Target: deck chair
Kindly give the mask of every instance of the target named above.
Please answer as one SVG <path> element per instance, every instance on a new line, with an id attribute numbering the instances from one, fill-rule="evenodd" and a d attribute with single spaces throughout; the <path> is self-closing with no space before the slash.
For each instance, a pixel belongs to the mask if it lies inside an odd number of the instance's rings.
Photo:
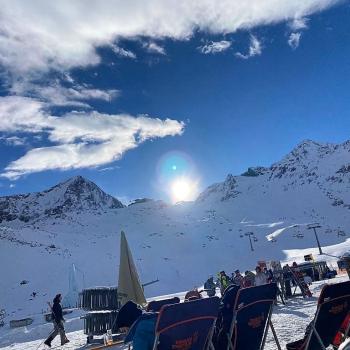
<path id="1" fill-rule="evenodd" d="M 326 284 L 323 288 L 319 297 L 317 309 L 314 319 L 308 326 L 309 330 L 304 338 L 298 341 L 287 344 L 287 349 L 304 350 L 325 350 L 330 345 L 341 326 L 345 318 L 350 311 L 350 281 L 334 284 Z"/>
<path id="2" fill-rule="evenodd" d="M 228 341 L 227 350 L 260 350 L 264 349 L 268 328 L 269 326 L 272 331 L 274 339 L 279 350 L 281 349 L 278 339 L 271 321 L 272 309 L 277 296 L 277 287 L 276 283 L 272 283 L 255 287 L 251 287 L 240 289 L 237 294 L 235 303 L 233 307 L 234 314 L 228 334 Z"/>
<path id="3" fill-rule="evenodd" d="M 171 298 L 160 300 L 155 300 L 150 302 L 147 307 L 147 311 L 158 312 L 159 312 L 162 306 L 167 305 L 177 304 L 180 303 L 180 299 L 177 297 L 173 297 L 175 298 Z"/>
<path id="4" fill-rule="evenodd" d="M 236 285 L 229 285 L 225 290 L 222 297 L 219 312 L 214 331 L 213 340 L 214 347 L 219 350 L 226 349 L 228 342 L 227 335 L 229 331 L 233 316 L 233 307 L 235 303 L 236 297 L 240 287 Z"/>
<path id="5" fill-rule="evenodd" d="M 156 335 L 153 350 L 180 350 L 184 349 L 201 350 L 214 349 L 211 340 L 215 322 L 217 318 L 220 301 L 219 297 L 212 297 L 178 304 L 170 305 L 166 305 L 161 308 L 156 325 L 155 333 Z"/>

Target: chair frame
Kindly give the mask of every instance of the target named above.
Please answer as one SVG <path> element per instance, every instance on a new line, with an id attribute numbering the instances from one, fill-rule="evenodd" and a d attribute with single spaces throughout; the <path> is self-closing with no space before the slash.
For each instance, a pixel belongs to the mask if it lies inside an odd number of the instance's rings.
<path id="1" fill-rule="evenodd" d="M 265 325 L 264 334 L 262 340 L 261 345 L 259 350 L 263 350 L 265 346 L 268 331 L 268 327 L 270 327 L 273 335 L 274 340 L 277 346 L 277 350 L 282 350 L 275 330 L 271 319 L 272 315 L 274 301 L 277 299 L 267 299 L 254 302 L 255 303 L 264 302 L 268 301 L 271 302 L 267 320 Z M 227 349 L 225 350 L 235 350 L 234 345 L 232 341 L 233 332 L 237 322 L 237 317 L 239 310 L 240 309 L 236 310 L 237 299 L 238 299 L 240 293 L 238 292 L 236 296 L 236 299 L 234 305 L 234 313 L 232 321 L 230 326 L 229 333 L 227 333 L 228 341 Z M 247 304 L 245 307 L 246 307 L 252 304 Z M 249 287 L 252 288 L 257 288 L 255 287 Z"/>
<path id="2" fill-rule="evenodd" d="M 309 350 L 311 340 L 314 334 L 321 348 L 321 350 L 326 350 L 326 347 L 322 339 L 322 338 L 316 328 L 315 324 L 318 319 L 319 315 L 322 310 L 322 307 L 328 302 L 343 298 L 350 297 L 350 294 L 344 294 L 346 295 L 339 296 L 335 298 L 331 298 L 328 300 L 323 299 L 323 300 L 322 304 L 318 303 L 316 312 L 314 317 L 310 324 L 311 328 L 310 332 L 305 340 L 305 346 L 302 350 Z M 350 322 L 346 329 L 344 335 L 344 339 L 346 339 L 349 333 L 350 329 Z M 323 290 L 322 289 L 319 299 L 319 301 L 323 292 Z"/>
<path id="3" fill-rule="evenodd" d="M 324 344 L 322 339 L 315 326 L 315 320 L 317 320 L 317 318 L 320 312 L 323 305 L 323 303 L 317 310 L 315 316 L 310 325 L 311 325 L 311 329 L 312 329 L 308 336 L 306 341 L 306 345 L 304 350 L 308 350 L 309 348 L 310 342 L 312 338 L 312 336 L 314 333 L 321 347 L 321 350 L 326 350 L 326 346 Z M 344 339 L 346 339 L 348 335 L 350 328 L 350 324 L 349 324 L 346 329 L 344 335 Z"/>
<path id="4" fill-rule="evenodd" d="M 197 320 L 210 319 L 212 319 L 212 324 L 208 333 L 205 348 L 202 350 L 215 350 L 212 340 L 213 335 L 216 321 L 217 319 L 217 315 L 216 317 L 212 316 L 200 316 L 202 317 L 197 317 L 189 319 L 179 322 L 173 324 L 159 331 L 156 331 L 155 336 L 155 338 L 152 350 L 156 350 L 158 349 L 159 341 L 160 336 L 164 331 L 177 326 L 183 324 Z M 162 307 L 157 319 L 157 323 L 155 324 L 158 324 L 160 317 L 161 317 L 163 308 L 167 306 L 166 305 Z M 157 325 L 156 328 L 157 330 Z"/>

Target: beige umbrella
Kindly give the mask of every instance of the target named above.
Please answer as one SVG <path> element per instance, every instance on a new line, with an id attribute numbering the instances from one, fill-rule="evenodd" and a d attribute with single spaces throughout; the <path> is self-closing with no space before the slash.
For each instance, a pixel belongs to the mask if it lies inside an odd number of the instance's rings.
<path id="1" fill-rule="evenodd" d="M 121 231 L 120 254 L 119 278 L 118 281 L 118 301 L 120 302 L 120 306 L 124 305 L 127 301 L 131 300 L 138 304 L 146 304 L 146 300 L 144 294 L 136 268 L 133 260 L 132 255 L 125 236 L 125 232 Z"/>

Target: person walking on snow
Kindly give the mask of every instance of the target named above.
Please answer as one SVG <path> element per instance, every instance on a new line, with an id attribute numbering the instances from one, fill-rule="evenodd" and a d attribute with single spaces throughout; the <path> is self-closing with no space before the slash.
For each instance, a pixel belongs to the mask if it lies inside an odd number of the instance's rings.
<path id="1" fill-rule="evenodd" d="M 63 345 L 69 342 L 69 341 L 66 336 L 64 327 L 63 322 L 65 321 L 63 317 L 62 306 L 61 308 L 60 302 L 62 301 L 62 297 L 61 294 L 57 294 L 53 300 L 52 313 L 52 319 L 53 321 L 54 329 L 44 343 L 46 345 L 51 348 L 51 343 L 54 338 L 59 334 L 60 334 L 61 341 L 61 345 Z"/>

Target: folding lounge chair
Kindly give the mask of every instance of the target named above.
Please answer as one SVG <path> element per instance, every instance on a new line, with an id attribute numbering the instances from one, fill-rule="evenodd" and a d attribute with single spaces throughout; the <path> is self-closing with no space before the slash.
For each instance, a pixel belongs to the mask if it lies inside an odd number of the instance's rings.
<path id="1" fill-rule="evenodd" d="M 231 285 L 226 288 L 224 292 L 221 300 L 221 304 L 219 310 L 218 318 L 216 322 L 213 338 L 213 342 L 215 349 L 219 350 L 226 349 L 228 342 L 227 335 L 229 331 L 231 324 L 233 316 L 233 307 L 235 303 L 236 297 L 240 287 L 236 285 Z"/>
<path id="2" fill-rule="evenodd" d="M 147 311 L 158 312 L 159 312 L 162 306 L 167 305 L 177 304 L 180 303 L 180 299 L 178 297 L 174 297 L 174 298 L 165 299 L 161 300 L 155 300 L 150 302 L 147 307 Z"/>
<path id="3" fill-rule="evenodd" d="M 272 324 L 271 319 L 273 305 L 277 295 L 277 287 L 276 283 L 273 283 L 265 285 L 240 289 L 237 294 L 233 309 L 233 313 L 234 313 L 228 335 L 228 341 L 227 350 L 260 350 L 264 349 L 268 328 L 270 326 L 278 349 L 281 349 L 278 339 Z"/>
<path id="4" fill-rule="evenodd" d="M 156 325 L 155 333 L 156 335 L 153 350 L 180 350 L 184 349 L 199 350 L 214 349 L 211 340 L 215 322 L 217 318 L 220 301 L 219 297 L 212 297 L 178 304 L 170 305 L 166 305 L 161 308 Z"/>
<path id="5" fill-rule="evenodd" d="M 287 344 L 287 349 L 304 350 L 325 350 L 330 345 L 341 326 L 345 318 L 350 311 L 350 281 L 340 283 L 327 285 L 326 284 L 323 288 L 319 297 L 317 309 L 314 319 L 309 325 L 310 331 L 302 340 Z"/>

